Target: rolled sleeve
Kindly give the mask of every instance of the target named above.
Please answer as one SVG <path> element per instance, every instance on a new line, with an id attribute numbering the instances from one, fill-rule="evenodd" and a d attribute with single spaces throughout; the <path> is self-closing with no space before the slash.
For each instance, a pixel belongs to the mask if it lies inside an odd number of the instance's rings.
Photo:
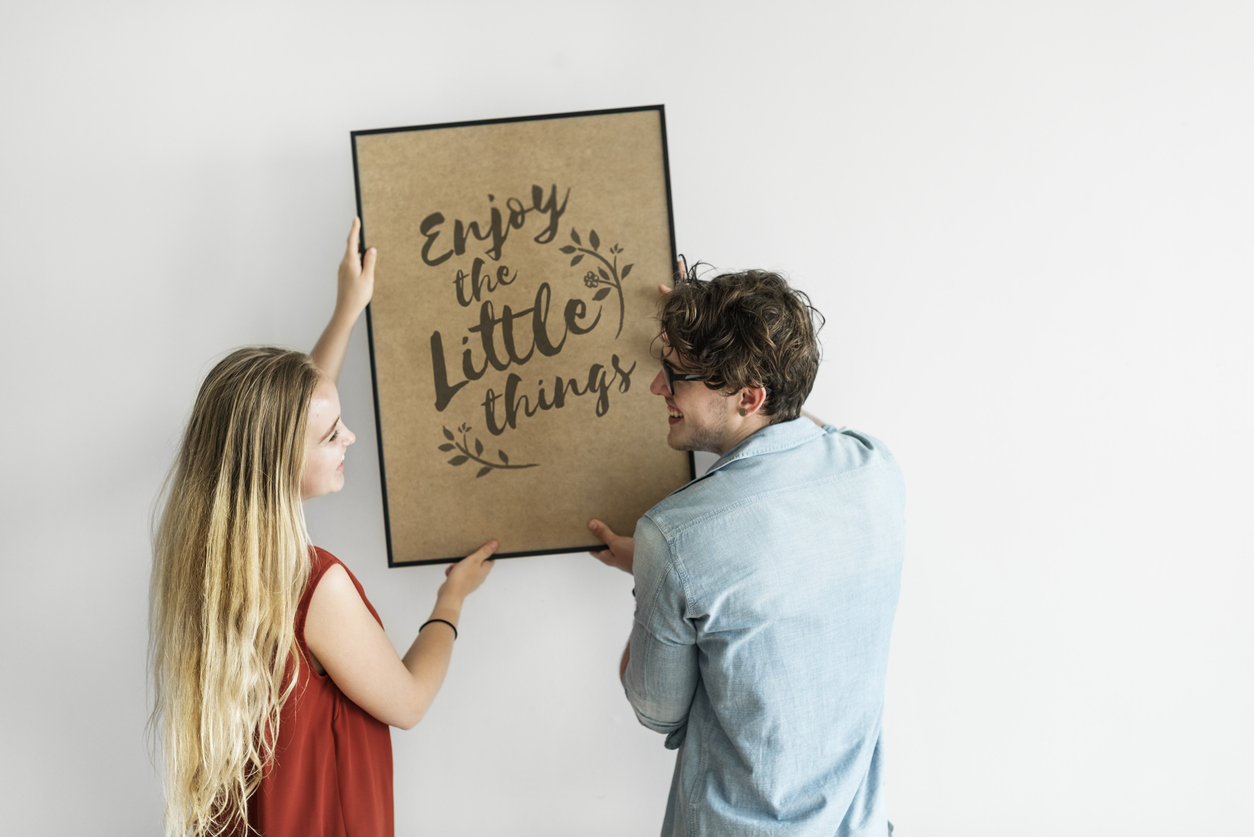
<path id="1" fill-rule="evenodd" d="M 698 652 L 695 627 L 687 618 L 687 601 L 682 573 L 665 538 L 652 522 L 645 518 L 638 523 L 635 535 L 634 570 L 637 603 L 630 641 L 630 658 L 624 677 L 625 692 L 640 723 L 650 729 L 668 735 L 667 746 L 674 749 L 682 743 L 690 707 L 699 679 Z"/>

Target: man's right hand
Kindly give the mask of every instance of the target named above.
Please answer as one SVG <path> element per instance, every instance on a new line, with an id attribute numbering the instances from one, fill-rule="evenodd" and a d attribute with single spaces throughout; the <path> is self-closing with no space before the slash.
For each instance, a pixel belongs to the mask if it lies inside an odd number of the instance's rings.
<path id="1" fill-rule="evenodd" d="M 687 277 L 687 268 L 685 258 L 682 254 L 677 258 L 676 269 L 676 278 Z M 664 295 L 671 292 L 673 288 L 664 284 L 659 284 L 658 287 L 659 294 Z"/>
<path id="2" fill-rule="evenodd" d="M 593 519 L 589 523 L 587 528 L 607 545 L 606 549 L 598 551 L 593 551 L 589 553 L 607 565 L 621 570 L 629 574 L 633 573 L 634 538 L 617 535 L 605 524 L 601 520 Z"/>

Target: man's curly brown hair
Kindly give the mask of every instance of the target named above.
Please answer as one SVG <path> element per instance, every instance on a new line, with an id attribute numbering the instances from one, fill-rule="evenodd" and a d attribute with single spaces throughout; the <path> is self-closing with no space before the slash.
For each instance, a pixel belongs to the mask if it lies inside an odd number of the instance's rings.
<path id="1" fill-rule="evenodd" d="M 696 265 L 685 275 L 680 275 L 674 289 L 660 299 L 661 339 L 677 352 L 693 373 L 707 376 L 706 386 L 730 394 L 746 387 L 766 387 L 769 391 L 761 412 L 775 423 L 797 419 L 815 381 L 821 355 L 817 334 L 825 322 L 805 293 L 789 287 L 785 279 L 776 273 L 760 270 L 721 274 L 709 280 L 696 279 Z"/>

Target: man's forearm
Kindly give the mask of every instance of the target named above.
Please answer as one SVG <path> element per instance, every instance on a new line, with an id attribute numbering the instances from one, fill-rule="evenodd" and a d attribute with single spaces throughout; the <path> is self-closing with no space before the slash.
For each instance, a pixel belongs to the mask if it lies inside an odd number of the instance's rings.
<path id="1" fill-rule="evenodd" d="M 630 654 L 630 644 L 628 643 L 624 650 L 620 665 L 620 682 L 625 682 L 625 673 L 629 662 Z"/>

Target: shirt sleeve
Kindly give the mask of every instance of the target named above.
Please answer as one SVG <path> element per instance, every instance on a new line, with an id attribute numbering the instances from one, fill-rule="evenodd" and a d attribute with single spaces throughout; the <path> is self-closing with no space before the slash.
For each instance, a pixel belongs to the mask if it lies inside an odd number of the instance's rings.
<path id="1" fill-rule="evenodd" d="M 636 527 L 633 566 L 636 589 L 636 611 L 630 642 L 630 658 L 624 677 L 625 692 L 640 723 L 648 728 L 668 735 L 666 746 L 672 750 L 681 744 L 685 735 L 688 715 L 699 677 L 697 637 L 694 625 L 686 617 L 688 610 L 683 574 L 664 536 L 648 518 L 642 518 Z"/>

